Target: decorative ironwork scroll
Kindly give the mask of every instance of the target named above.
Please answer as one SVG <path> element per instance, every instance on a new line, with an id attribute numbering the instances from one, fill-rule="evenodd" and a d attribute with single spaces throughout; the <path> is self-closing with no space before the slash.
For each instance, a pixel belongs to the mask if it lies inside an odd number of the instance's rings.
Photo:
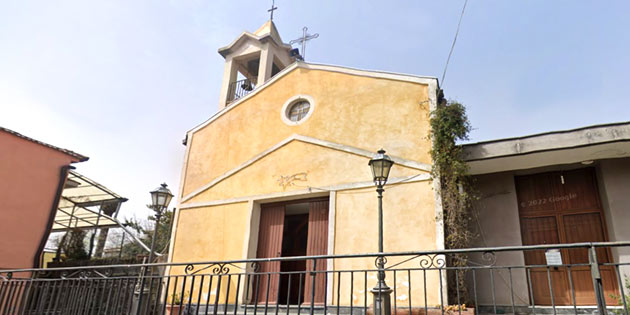
<path id="1" fill-rule="evenodd" d="M 213 263 L 215 264 L 210 264 L 197 269 L 198 266 L 191 264 L 186 265 L 184 270 L 187 275 L 194 275 L 206 270 L 210 269 L 214 275 L 224 275 L 230 273 L 230 266 L 234 267 L 241 270 L 245 270 L 247 269 L 232 263 Z M 258 264 L 255 262 L 252 263 L 252 269 L 254 264 Z"/>

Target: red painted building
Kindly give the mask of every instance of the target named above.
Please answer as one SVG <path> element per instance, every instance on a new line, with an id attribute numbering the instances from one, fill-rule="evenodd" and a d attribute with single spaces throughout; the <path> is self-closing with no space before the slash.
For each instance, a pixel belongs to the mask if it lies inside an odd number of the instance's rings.
<path id="1" fill-rule="evenodd" d="M 88 157 L 38 141 L 7 129 L 0 127 L 0 269 L 39 267 L 42 253 L 53 223 L 57 208 L 71 164 L 86 161 Z"/>

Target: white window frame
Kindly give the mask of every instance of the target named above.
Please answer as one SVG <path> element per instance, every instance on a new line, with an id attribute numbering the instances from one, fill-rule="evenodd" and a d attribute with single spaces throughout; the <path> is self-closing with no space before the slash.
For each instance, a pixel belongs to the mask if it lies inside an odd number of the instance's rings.
<path id="1" fill-rule="evenodd" d="M 303 123 L 309 119 L 313 113 L 315 109 L 315 101 L 310 95 L 300 94 L 292 97 L 287 100 L 284 104 L 280 113 L 282 121 L 286 124 L 290 126 L 294 126 L 299 125 Z M 301 120 L 295 121 L 290 120 L 289 115 L 290 110 L 293 105 L 300 101 L 307 101 L 310 105 L 308 113 Z"/>

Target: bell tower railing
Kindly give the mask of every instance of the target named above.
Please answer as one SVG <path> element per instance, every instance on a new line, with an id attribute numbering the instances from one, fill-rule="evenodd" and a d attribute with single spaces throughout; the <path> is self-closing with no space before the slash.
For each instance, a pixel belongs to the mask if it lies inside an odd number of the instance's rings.
<path id="1" fill-rule="evenodd" d="M 228 93 L 228 103 L 235 101 L 245 96 L 255 89 L 256 86 L 257 78 L 255 77 L 251 79 L 244 79 L 236 81 L 230 83 Z"/>

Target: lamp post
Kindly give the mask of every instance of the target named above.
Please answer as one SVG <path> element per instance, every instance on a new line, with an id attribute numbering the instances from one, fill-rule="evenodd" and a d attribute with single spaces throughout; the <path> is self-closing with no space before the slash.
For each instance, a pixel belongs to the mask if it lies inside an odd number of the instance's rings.
<path id="1" fill-rule="evenodd" d="M 173 196 L 168 188 L 166 183 L 163 183 L 156 189 L 150 192 L 152 204 L 147 206 L 155 212 L 155 225 L 151 242 L 150 250 L 148 260 L 148 264 L 152 263 L 154 252 L 155 241 L 157 236 L 157 231 L 159 227 L 159 223 L 161 218 L 168 206 Z M 142 270 L 142 275 L 140 283 L 135 292 L 138 298 L 134 300 L 133 309 L 132 313 L 134 313 L 138 315 L 143 313 L 143 299 L 146 294 L 146 298 L 150 300 L 147 290 L 145 287 L 145 283 L 147 267 L 145 266 Z M 149 286 L 152 286 L 152 280 Z M 147 310 L 149 304 L 147 302 Z"/>
<path id="2" fill-rule="evenodd" d="M 152 238 L 149 256 L 148 262 L 151 263 L 153 258 L 155 242 L 159 225 L 160 220 L 165 210 L 168 206 L 173 196 L 169 189 L 168 190 L 167 185 L 168 184 L 164 183 L 154 190 L 150 192 L 152 201 L 152 203 L 149 207 L 155 212 L 155 225 Z"/>
<path id="3" fill-rule="evenodd" d="M 377 188 L 378 198 L 378 208 L 379 224 L 378 231 L 379 252 L 381 255 L 384 251 L 383 244 L 383 218 L 382 199 L 384 190 L 383 186 L 386 184 L 391 168 L 394 163 L 386 154 L 386 150 L 380 149 L 374 157 L 368 164 L 371 168 L 374 182 Z M 376 265 L 378 269 L 378 280 L 377 284 L 371 291 L 374 296 L 374 315 L 391 315 L 391 300 L 390 295 L 392 291 L 385 282 L 385 266 L 386 260 L 384 256 L 379 256 L 376 261 Z"/>

